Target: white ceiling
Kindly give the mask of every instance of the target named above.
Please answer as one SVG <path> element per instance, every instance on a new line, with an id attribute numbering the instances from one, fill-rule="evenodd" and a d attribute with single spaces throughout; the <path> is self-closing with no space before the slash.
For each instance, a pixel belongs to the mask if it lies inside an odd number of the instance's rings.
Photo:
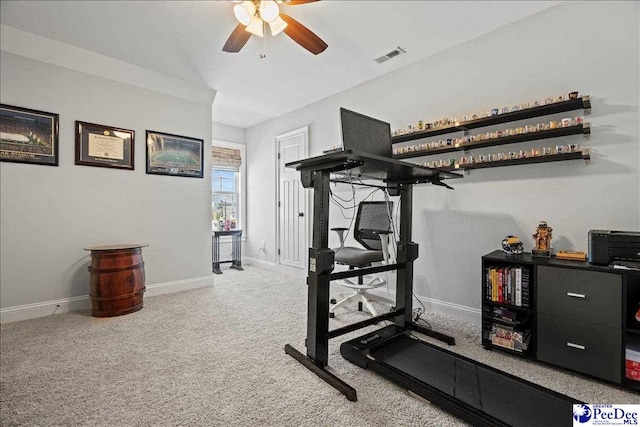
<path id="1" fill-rule="evenodd" d="M 296 44 L 283 33 L 266 41 L 267 59 L 259 59 L 265 41 L 253 35 L 239 54 L 224 53 L 220 50 L 237 23 L 232 12 L 234 2 L 224 1 L 4 1 L 0 3 L 0 19 L 3 24 L 215 89 L 217 93 L 213 107 L 213 121 L 241 127 L 249 127 L 298 108 L 386 73 L 560 3 L 556 1 L 350 1 L 329 0 L 296 6 L 283 6 L 281 10 L 298 20 L 322 38 L 329 46 L 324 53 L 314 56 Z M 372 60 L 397 47 L 406 48 L 407 54 L 379 65 Z"/>

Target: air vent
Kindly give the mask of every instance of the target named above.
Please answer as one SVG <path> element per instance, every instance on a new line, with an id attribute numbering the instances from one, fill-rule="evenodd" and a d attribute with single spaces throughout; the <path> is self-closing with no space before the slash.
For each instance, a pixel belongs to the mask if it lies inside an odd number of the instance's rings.
<path id="1" fill-rule="evenodd" d="M 397 48 L 393 50 L 378 58 L 374 59 L 374 61 L 380 64 L 400 55 L 407 52 L 405 50 L 398 46 Z"/>

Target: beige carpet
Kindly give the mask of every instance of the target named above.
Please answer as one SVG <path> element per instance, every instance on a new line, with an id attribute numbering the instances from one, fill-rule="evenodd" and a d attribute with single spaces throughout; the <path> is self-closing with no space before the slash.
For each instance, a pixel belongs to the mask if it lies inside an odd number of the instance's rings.
<path id="1" fill-rule="evenodd" d="M 339 376 L 358 390 L 359 402 L 351 403 L 283 352 L 284 345 L 289 342 L 304 352 L 306 308 L 306 287 L 303 281 L 250 265 L 243 273 L 225 269 L 223 276 L 216 276 L 215 287 L 148 298 L 142 311 L 121 317 L 103 319 L 93 318 L 85 311 L 2 325 L 0 331 L 0 425 L 5 426 L 21 425 L 46 426 L 195 426 L 442 426 L 462 424 L 459 420 L 406 394 L 403 390 L 368 371 L 359 368 L 339 357 L 339 343 L 363 331 L 331 341 L 330 365 Z M 500 353 L 484 351 L 479 344 L 479 327 L 442 316 L 430 316 L 434 328 L 454 335 L 459 344 L 451 349 L 590 403 L 637 403 L 640 397 L 622 389 Z M 337 312 L 332 328 L 364 318 L 365 314 L 343 310 Z"/>

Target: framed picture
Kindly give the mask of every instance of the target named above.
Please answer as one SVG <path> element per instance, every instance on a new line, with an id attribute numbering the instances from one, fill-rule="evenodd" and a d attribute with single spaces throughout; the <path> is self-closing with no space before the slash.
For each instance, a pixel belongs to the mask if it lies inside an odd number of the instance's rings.
<path id="1" fill-rule="evenodd" d="M 58 166 L 58 148 L 59 118 L 58 114 L 34 110 L 2 104 L 0 104 L 0 161 L 27 163 L 43 165 Z"/>
<path id="2" fill-rule="evenodd" d="M 135 143 L 133 130 L 122 129 L 108 126 L 76 121 L 76 145 L 75 164 L 81 165 L 134 170 L 134 149 Z"/>
<path id="3" fill-rule="evenodd" d="M 146 131 L 146 173 L 151 174 L 170 175 L 188 177 L 203 178 L 203 151 L 204 141 L 199 139 L 153 131 Z"/>

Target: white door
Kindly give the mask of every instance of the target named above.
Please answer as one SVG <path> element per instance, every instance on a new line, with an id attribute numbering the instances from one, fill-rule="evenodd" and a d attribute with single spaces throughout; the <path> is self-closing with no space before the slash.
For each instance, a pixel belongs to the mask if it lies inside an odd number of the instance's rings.
<path id="1" fill-rule="evenodd" d="M 276 137 L 278 150 L 278 233 L 278 262 L 284 265 L 302 269 L 306 268 L 308 252 L 308 215 L 307 192 L 301 185 L 299 172 L 292 168 L 285 168 L 285 164 L 302 159 L 307 158 L 308 144 L 308 128 L 304 127 Z"/>

